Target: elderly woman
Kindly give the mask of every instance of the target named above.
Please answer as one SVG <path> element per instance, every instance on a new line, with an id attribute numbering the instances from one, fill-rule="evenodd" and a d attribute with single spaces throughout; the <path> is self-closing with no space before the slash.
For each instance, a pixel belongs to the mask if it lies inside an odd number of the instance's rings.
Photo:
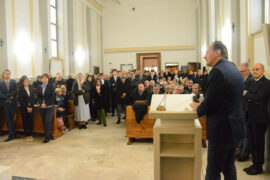
<path id="1" fill-rule="evenodd" d="M 72 90 L 74 95 L 75 116 L 75 121 L 79 122 L 78 123 L 78 128 L 81 129 L 83 128 L 86 129 L 86 123 L 90 118 L 89 104 L 90 100 L 90 90 L 89 83 L 86 81 L 84 81 L 84 78 L 82 73 L 79 73 L 77 82 L 74 83 L 73 86 Z"/>

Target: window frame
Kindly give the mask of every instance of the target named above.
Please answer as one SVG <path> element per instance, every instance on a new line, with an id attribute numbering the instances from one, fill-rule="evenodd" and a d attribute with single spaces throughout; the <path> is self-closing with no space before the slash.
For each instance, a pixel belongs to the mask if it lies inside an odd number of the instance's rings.
<path id="1" fill-rule="evenodd" d="M 51 57 L 54 58 L 58 58 L 59 56 L 59 50 L 58 41 L 59 43 L 58 39 L 59 41 L 58 36 L 58 7 L 57 2 L 59 1 L 55 0 L 53 1 L 55 1 L 55 5 L 54 7 L 51 3 L 52 0 L 50 0 L 50 15 L 52 15 L 51 10 L 52 8 L 55 9 L 56 14 L 56 18 L 55 23 L 53 23 L 51 17 L 50 20 L 50 37 L 51 53 Z M 52 41 L 55 42 L 56 42 L 56 56 L 52 55 Z M 51 28 L 53 26 L 55 26 L 56 32 L 55 31 L 56 35 L 56 37 L 54 40 L 52 37 Z"/>

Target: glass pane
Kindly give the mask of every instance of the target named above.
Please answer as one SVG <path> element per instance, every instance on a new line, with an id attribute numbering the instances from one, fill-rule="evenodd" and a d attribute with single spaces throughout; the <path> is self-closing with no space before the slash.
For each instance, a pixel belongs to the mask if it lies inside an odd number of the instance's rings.
<path id="1" fill-rule="evenodd" d="M 51 24 L 51 39 L 57 40 L 57 34 L 56 25 Z"/>
<path id="2" fill-rule="evenodd" d="M 51 23 L 57 24 L 56 23 L 56 17 L 57 19 L 56 14 L 56 9 L 51 7 Z"/>
<path id="3" fill-rule="evenodd" d="M 50 5 L 56 7 L 56 0 L 50 0 Z"/>
<path id="4" fill-rule="evenodd" d="M 55 41 L 51 40 L 51 53 L 52 57 L 57 57 L 57 41 Z"/>

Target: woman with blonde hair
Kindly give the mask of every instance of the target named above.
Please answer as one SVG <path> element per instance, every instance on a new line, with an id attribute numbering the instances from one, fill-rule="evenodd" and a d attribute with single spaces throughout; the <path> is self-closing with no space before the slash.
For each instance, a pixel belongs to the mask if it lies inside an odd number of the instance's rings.
<path id="1" fill-rule="evenodd" d="M 90 87 L 87 81 L 85 81 L 82 73 L 79 73 L 77 82 L 75 81 L 73 85 L 72 91 L 74 95 L 74 99 L 75 113 L 75 121 L 79 122 L 78 123 L 78 128 L 81 129 L 83 128 L 86 129 L 86 123 L 90 118 L 89 104 L 90 100 Z"/>

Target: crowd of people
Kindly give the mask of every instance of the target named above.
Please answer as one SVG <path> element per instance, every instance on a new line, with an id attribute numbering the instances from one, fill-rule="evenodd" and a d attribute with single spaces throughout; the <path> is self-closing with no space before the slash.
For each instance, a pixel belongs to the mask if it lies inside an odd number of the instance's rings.
<path id="1" fill-rule="evenodd" d="M 69 115 L 69 100 L 73 100 L 75 111 L 74 118 L 77 123 L 79 129 L 86 129 L 89 120 L 95 121 L 98 120 L 97 125 L 107 126 L 106 117 L 109 112 L 113 116 L 117 115 L 117 124 L 121 124 L 121 115 L 125 113 L 126 106 L 134 104 L 135 101 L 141 100 L 146 101 L 149 106 L 153 94 L 192 94 L 204 93 L 206 89 L 208 73 L 200 70 L 187 72 L 187 70 L 181 71 L 176 70 L 172 72 L 168 69 L 164 72 L 146 71 L 141 72 L 137 70 L 133 70 L 128 72 L 123 71 L 113 70 L 108 75 L 103 73 L 91 75 L 88 73 L 78 73 L 76 80 L 71 74 L 65 81 L 59 72 L 54 78 L 49 74 L 43 74 L 33 81 L 26 76 L 22 76 L 18 83 L 14 80 L 10 79 L 11 75 L 11 71 L 7 69 L 2 74 L 3 79 L 0 84 L 0 105 L 3 109 L 3 113 L 7 124 L 9 135 L 5 141 L 10 141 L 17 138 L 14 121 L 14 117 L 18 104 L 22 115 L 24 132 L 27 140 L 29 141 L 33 140 L 33 115 L 35 106 L 39 107 L 43 123 L 45 135 L 44 143 L 50 142 L 51 136 L 51 129 L 52 119 L 56 108 L 56 115 L 58 124 L 58 128 L 64 131 L 68 131 L 69 125 L 66 116 Z"/>

